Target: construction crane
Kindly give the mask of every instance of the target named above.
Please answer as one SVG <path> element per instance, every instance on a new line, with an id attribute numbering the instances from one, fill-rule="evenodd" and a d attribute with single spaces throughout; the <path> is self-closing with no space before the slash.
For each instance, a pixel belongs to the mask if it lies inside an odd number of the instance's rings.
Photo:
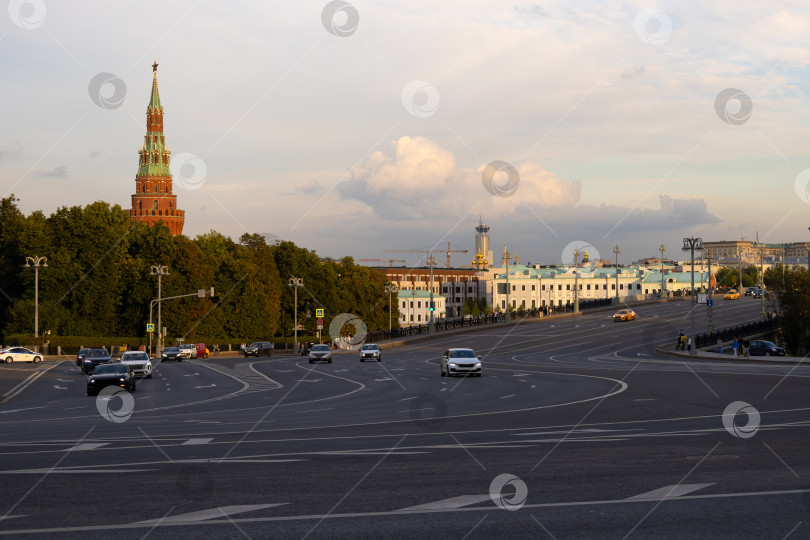
<path id="1" fill-rule="evenodd" d="M 405 263 L 407 260 L 395 259 L 387 259 L 367 258 L 363 258 L 359 259 L 355 259 L 356 261 L 365 262 L 389 262 L 389 267 L 393 267 L 393 262 L 398 262 Z"/>
<path id="2" fill-rule="evenodd" d="M 446 253 L 447 261 L 447 268 L 451 268 L 451 253 L 468 253 L 470 250 L 451 250 L 449 241 L 446 249 L 422 249 L 400 250 L 383 250 L 384 252 L 399 253 L 435 253 L 442 252 Z"/>

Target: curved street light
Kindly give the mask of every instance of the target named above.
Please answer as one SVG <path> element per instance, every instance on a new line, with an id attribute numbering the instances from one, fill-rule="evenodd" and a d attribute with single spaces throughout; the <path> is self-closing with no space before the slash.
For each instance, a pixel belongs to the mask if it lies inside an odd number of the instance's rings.
<path id="1" fill-rule="evenodd" d="M 303 286 L 303 278 L 290 277 L 287 285 L 294 288 L 294 351 L 297 351 L 298 346 L 297 343 L 297 326 L 298 328 L 297 319 L 297 288 Z"/>
<path id="2" fill-rule="evenodd" d="M 38 270 L 40 266 L 47 269 L 47 257 L 33 256 L 35 257 L 26 257 L 26 262 L 25 266 L 29 268 L 33 267 L 35 271 L 35 311 L 34 330 L 35 338 L 38 338 Z"/>
<path id="3" fill-rule="evenodd" d="M 166 265 L 151 265 L 150 270 L 150 275 L 158 277 L 158 297 L 157 301 L 158 307 L 158 340 L 156 354 L 159 358 L 162 353 L 163 335 L 163 331 L 161 315 L 161 278 L 165 275 L 169 275 L 168 266 Z M 150 353 L 151 351 L 151 333 L 150 335 Z M 150 310 L 150 323 L 151 321 L 151 308 Z"/>
<path id="4" fill-rule="evenodd" d="M 696 237 L 683 238 L 683 243 L 682 252 L 691 251 L 691 289 L 690 293 L 692 297 L 691 302 L 696 303 L 697 299 L 695 295 L 694 286 L 694 255 L 695 251 L 702 251 L 703 248 L 702 243 L 702 238 Z"/>

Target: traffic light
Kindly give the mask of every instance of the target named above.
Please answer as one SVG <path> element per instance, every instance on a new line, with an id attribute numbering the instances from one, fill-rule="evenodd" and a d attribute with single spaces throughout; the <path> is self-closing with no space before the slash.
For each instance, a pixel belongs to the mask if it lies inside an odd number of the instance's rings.
<path id="1" fill-rule="evenodd" d="M 429 311 L 432 312 L 434 312 L 435 308 L 434 303 L 433 301 L 430 301 Z"/>

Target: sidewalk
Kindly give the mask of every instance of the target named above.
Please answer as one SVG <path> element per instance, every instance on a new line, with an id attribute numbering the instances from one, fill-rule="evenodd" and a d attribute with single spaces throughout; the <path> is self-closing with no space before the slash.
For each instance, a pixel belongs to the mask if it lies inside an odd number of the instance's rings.
<path id="1" fill-rule="evenodd" d="M 691 352 L 674 350 L 668 346 L 666 347 L 658 347 L 655 352 L 668 356 L 680 358 L 686 360 L 701 360 L 734 361 L 744 363 L 748 362 L 759 363 L 776 364 L 799 365 L 805 363 L 807 357 L 775 356 L 770 356 L 734 357 L 730 345 L 724 346 L 723 354 L 716 354 L 716 348 L 697 350 Z M 806 363 L 810 366 L 810 361 Z"/>

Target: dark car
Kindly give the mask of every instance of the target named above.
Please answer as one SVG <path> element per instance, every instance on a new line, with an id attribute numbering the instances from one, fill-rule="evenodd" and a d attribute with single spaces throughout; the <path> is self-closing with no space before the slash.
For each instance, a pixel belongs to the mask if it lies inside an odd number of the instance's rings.
<path id="1" fill-rule="evenodd" d="M 162 357 L 162 361 L 175 360 L 179 362 L 183 362 L 182 351 L 177 347 L 167 347 L 163 350 Z"/>
<path id="2" fill-rule="evenodd" d="M 86 374 L 92 374 L 96 368 L 98 366 L 112 362 L 113 360 L 109 352 L 103 348 L 91 348 L 86 353 L 82 363 L 82 371 Z"/>
<path id="3" fill-rule="evenodd" d="M 244 357 L 252 356 L 256 357 L 263 356 L 271 356 L 274 348 L 272 342 L 254 342 L 248 345 L 243 349 L 243 353 Z"/>
<path id="4" fill-rule="evenodd" d="M 94 373 L 88 377 L 87 384 L 87 395 L 97 395 L 100 390 L 108 386 L 116 386 L 121 387 L 130 392 L 134 392 L 136 388 L 135 378 L 128 366 L 124 364 L 116 362 L 111 364 L 101 365 L 96 368 Z"/>
<path id="5" fill-rule="evenodd" d="M 78 366 L 82 366 L 83 361 L 86 354 L 90 349 L 91 348 L 80 348 L 79 352 L 77 354 L 76 361 L 76 365 Z"/>
<path id="6" fill-rule="evenodd" d="M 784 348 L 778 346 L 772 342 L 763 340 L 751 340 L 749 348 L 749 356 L 785 356 L 786 352 Z"/>
<path id="7" fill-rule="evenodd" d="M 745 296 L 754 296 L 757 290 L 757 288 L 755 287 L 749 287 L 745 290 L 744 295 Z"/>

